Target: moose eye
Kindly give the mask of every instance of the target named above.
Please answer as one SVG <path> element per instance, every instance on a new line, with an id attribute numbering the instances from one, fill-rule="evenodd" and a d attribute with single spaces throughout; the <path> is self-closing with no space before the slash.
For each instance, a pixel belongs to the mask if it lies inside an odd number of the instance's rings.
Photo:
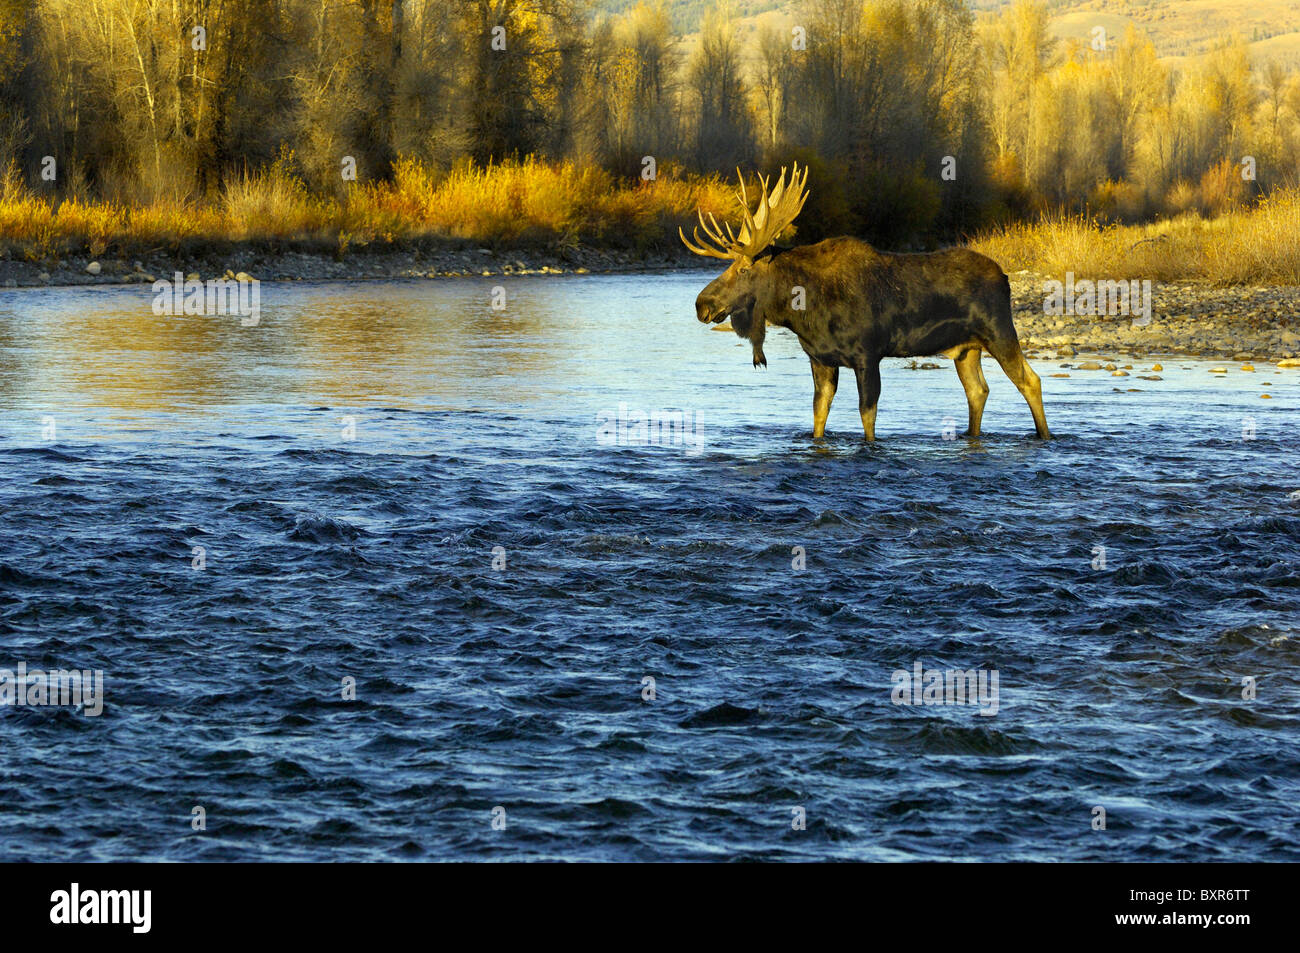
<path id="1" fill-rule="evenodd" d="M 739 274 L 744 275 L 749 273 L 751 269 L 750 266 L 743 266 L 739 268 Z"/>

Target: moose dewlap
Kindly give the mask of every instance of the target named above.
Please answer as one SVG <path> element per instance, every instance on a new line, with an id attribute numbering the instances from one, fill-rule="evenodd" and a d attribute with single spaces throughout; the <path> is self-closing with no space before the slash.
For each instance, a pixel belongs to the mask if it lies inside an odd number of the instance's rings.
<path id="1" fill-rule="evenodd" d="M 857 378 L 860 412 L 866 438 L 873 441 L 880 388 L 879 362 L 884 358 L 944 355 L 953 358 L 969 404 L 969 436 L 978 436 L 988 389 L 981 367 L 981 353 L 988 350 L 1027 401 L 1040 439 L 1050 437 L 1042 404 L 1040 380 L 1023 356 L 1012 319 L 1009 279 L 997 263 L 971 250 L 956 248 L 921 254 L 887 254 L 858 239 L 844 236 L 790 249 L 774 247 L 774 239 L 796 219 L 806 199 L 807 170 L 794 165 L 788 184 L 784 167 L 774 188 L 760 175 L 761 194 L 752 213 L 743 178 L 737 194 L 743 218 L 738 231 L 701 213 L 691 241 L 679 230 L 683 243 L 697 254 L 731 261 L 727 270 L 700 293 L 695 303 L 698 320 L 717 324 L 729 318 L 737 335 L 751 341 L 754 366 L 767 366 L 762 346 L 768 323 L 794 332 L 810 359 L 814 386 L 814 437 L 822 438 L 841 367 L 852 368 Z"/>

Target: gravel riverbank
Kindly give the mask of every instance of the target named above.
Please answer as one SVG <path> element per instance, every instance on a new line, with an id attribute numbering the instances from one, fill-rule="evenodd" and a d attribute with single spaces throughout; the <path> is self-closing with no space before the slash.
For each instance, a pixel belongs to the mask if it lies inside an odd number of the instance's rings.
<path id="1" fill-rule="evenodd" d="M 351 249 L 341 256 L 308 249 L 268 250 L 240 248 L 224 254 L 138 256 L 132 260 L 105 258 L 70 257 L 53 266 L 0 258 L 0 287 L 24 287 L 147 283 L 179 273 L 209 279 L 242 272 L 263 281 L 346 280 L 624 272 L 696 267 L 700 260 L 686 250 L 641 254 L 625 251 L 574 247 L 555 252 L 496 250 L 470 245 L 393 250 Z"/>
<path id="2" fill-rule="evenodd" d="M 1026 351 L 1054 351 L 1066 357 L 1078 352 L 1142 354 L 1179 354 L 1246 361 L 1293 359 L 1300 355 L 1300 288 L 1256 286 L 1216 287 L 1192 284 L 1153 283 L 1150 322 L 1144 326 L 1127 316 L 1057 316 L 1044 314 L 1044 276 L 1021 273 L 1010 276 L 1016 326 Z"/>

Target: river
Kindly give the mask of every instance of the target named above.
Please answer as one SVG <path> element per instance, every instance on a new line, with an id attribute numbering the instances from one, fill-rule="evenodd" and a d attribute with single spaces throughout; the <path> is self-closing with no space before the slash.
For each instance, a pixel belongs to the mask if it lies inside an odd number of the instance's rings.
<path id="1" fill-rule="evenodd" d="M 811 440 L 811 375 L 796 341 L 784 330 L 768 333 L 766 370 L 752 369 L 748 344 L 696 323 L 692 303 L 708 273 L 262 285 L 260 319 L 155 316 L 147 286 L 0 291 L 0 668 L 103 670 L 102 713 L 12 700 L 0 706 L 0 858 L 91 860 L 604 859 L 1300 860 L 1300 691 L 1298 687 L 1300 371 L 1162 357 L 1161 381 L 1143 381 L 1152 357 L 1122 378 L 1036 361 L 1055 441 L 1037 442 L 1026 405 L 991 361 L 984 438 L 964 439 L 965 401 L 955 373 L 885 362 L 876 446 L 862 444 L 852 375 L 846 376 L 824 442 Z"/>

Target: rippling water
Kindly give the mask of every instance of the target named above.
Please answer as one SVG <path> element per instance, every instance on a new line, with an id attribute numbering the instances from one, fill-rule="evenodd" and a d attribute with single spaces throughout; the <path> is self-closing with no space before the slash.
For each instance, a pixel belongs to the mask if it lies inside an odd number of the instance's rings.
<path id="1" fill-rule="evenodd" d="M 851 376 L 831 414 L 828 440 L 813 444 L 808 363 L 786 331 L 769 334 L 767 371 L 752 370 L 746 344 L 696 324 L 691 302 L 708 275 L 508 279 L 508 308 L 490 308 L 494 281 L 263 286 L 259 327 L 228 318 L 154 318 L 147 288 L 0 292 L 0 667 L 103 669 L 105 711 L 96 718 L 62 707 L 0 706 L 0 857 L 54 859 L 1298 859 L 1298 596 L 1300 371 L 1210 374 L 1208 364 L 1166 358 L 1160 383 L 1086 372 L 1050 379 L 1054 362 L 1037 361 L 1055 442 L 1037 443 L 1026 406 L 993 364 L 983 440 L 942 439 L 966 409 L 953 369 L 917 372 L 887 361 L 876 447 L 861 444 Z M 894 672 L 922 668 L 997 671 L 997 706 L 894 704 Z M 684 446 L 618 445 L 619 421 L 673 409 L 688 413 L 700 440 Z"/>

